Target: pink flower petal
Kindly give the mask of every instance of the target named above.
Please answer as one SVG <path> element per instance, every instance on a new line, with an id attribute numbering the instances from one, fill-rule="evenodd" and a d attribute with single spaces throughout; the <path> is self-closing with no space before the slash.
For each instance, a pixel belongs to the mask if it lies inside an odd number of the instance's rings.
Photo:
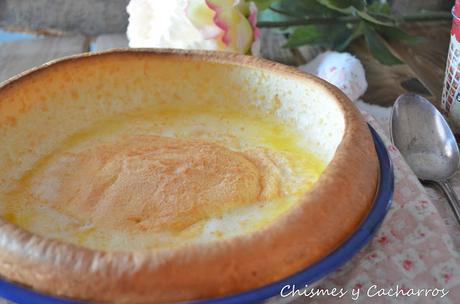
<path id="1" fill-rule="evenodd" d="M 226 45 L 227 49 L 244 53 L 246 53 L 249 49 L 253 40 L 253 34 L 252 27 L 248 19 L 238 11 L 234 5 L 236 3 L 232 0 L 206 0 L 207 6 L 215 12 L 214 19 L 213 17 L 214 22 L 224 33 L 222 37 L 222 42 Z"/>
<path id="2" fill-rule="evenodd" d="M 250 14 L 248 18 L 253 30 L 254 40 L 256 40 L 260 38 L 260 31 L 258 27 L 257 26 L 257 7 L 252 1 L 250 4 Z"/>

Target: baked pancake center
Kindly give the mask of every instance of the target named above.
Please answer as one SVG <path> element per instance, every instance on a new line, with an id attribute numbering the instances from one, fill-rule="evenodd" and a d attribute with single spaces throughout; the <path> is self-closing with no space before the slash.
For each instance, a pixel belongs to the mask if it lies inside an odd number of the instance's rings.
<path id="1" fill-rule="evenodd" d="M 115 142 L 94 146 L 75 153 L 66 153 L 53 160 L 46 169 L 32 179 L 32 193 L 38 200 L 48 202 L 49 206 L 73 218 L 99 224 L 109 228 L 124 227 L 128 229 L 137 229 L 157 231 L 171 230 L 180 231 L 199 221 L 210 217 L 219 216 L 232 209 L 258 201 L 275 198 L 280 195 L 279 178 L 274 170 L 267 167 L 271 160 L 260 151 L 236 152 L 217 144 L 205 141 L 154 136 L 132 136 Z"/>
<path id="2" fill-rule="evenodd" d="M 316 181 L 325 165 L 310 152 L 307 145 L 298 144 L 302 135 L 274 118 L 262 117 L 257 113 L 236 113 L 221 109 L 160 110 L 156 108 L 127 113 L 96 122 L 88 127 L 71 131 L 51 145 L 33 161 L 26 171 L 17 173 L 17 178 L 7 180 L 9 185 L 3 184 L 4 191 L 0 192 L 0 214 L 9 221 L 36 234 L 100 250 L 136 250 L 178 247 L 188 243 L 213 241 L 250 233 L 262 229 L 287 212 Z"/>

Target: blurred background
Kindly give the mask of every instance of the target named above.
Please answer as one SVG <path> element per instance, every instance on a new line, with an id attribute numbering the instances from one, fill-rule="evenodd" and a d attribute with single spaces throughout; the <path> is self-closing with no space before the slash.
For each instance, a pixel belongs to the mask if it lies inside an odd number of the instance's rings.
<path id="1" fill-rule="evenodd" d="M 41 33 L 55 34 L 70 33 L 81 33 L 87 35 L 93 36 L 110 33 L 120 33 L 125 32 L 128 22 L 128 17 L 126 7 L 130 0 L 11 0 L 0 0 L 0 26 L 5 29 L 16 30 L 35 31 Z M 394 11 L 401 13 L 418 12 L 423 9 L 428 10 L 450 10 L 454 4 L 454 0 L 393 0 L 388 2 L 390 2 Z"/>
<path id="2" fill-rule="evenodd" d="M 125 9 L 130 0 L 0 0 L 0 82 L 17 73 L 55 58 L 88 51 L 103 50 L 116 47 L 127 47 L 126 30 L 128 23 L 128 15 Z M 395 42 L 390 44 L 392 49 L 406 64 L 390 66 L 382 65 L 371 56 L 362 38 L 354 41 L 347 50 L 360 59 L 365 68 L 369 87 L 363 99 L 372 104 L 390 106 L 397 96 L 405 92 L 415 92 L 425 96 L 438 106 L 440 101 L 451 24 L 450 20 L 429 22 L 413 22 L 403 27 L 409 33 L 426 38 L 423 43 L 408 45 Z M 266 58 L 293 65 L 300 65 L 312 59 L 318 52 L 317 48 L 305 46 L 300 48 L 286 49 L 281 46 L 286 43 L 284 37 L 264 29 L 262 40 L 262 55 Z M 454 0 L 391 0 L 390 4 L 393 12 L 401 15 L 420 12 L 424 10 L 448 12 L 454 4 Z"/>

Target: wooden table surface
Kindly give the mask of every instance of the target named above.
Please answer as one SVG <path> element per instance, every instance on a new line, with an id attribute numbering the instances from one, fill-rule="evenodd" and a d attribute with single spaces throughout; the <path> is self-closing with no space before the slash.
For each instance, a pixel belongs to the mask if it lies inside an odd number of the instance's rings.
<path id="1" fill-rule="evenodd" d="M 369 53 L 363 41 L 359 41 L 352 45 L 351 50 L 364 64 L 369 85 L 369 89 L 363 98 L 366 102 L 383 106 L 391 106 L 398 95 L 407 92 L 413 92 L 424 95 L 439 107 L 449 39 L 450 22 L 438 22 L 436 23 L 415 24 L 408 28 L 410 32 L 425 37 L 425 41 L 421 44 L 411 45 L 394 43 L 391 45 L 395 53 L 404 60 L 407 64 L 389 67 L 378 63 Z M 103 50 L 114 48 L 127 47 L 128 43 L 124 34 L 107 34 L 91 39 L 81 36 L 43 37 L 13 41 L 0 41 L 0 82 L 18 73 L 56 58 L 93 50 Z M 313 58 L 321 50 L 317 48 L 305 47 L 294 50 L 284 49 L 280 47 L 285 41 L 284 37 L 264 31 L 262 42 L 262 55 L 267 58 L 291 65 L 299 65 Z"/>

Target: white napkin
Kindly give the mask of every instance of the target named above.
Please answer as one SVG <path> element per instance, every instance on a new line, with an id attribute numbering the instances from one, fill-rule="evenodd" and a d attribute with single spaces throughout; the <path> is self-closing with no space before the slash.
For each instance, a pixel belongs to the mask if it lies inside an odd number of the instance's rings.
<path id="1" fill-rule="evenodd" d="M 361 96 L 365 93 L 368 85 L 366 80 L 364 68 L 359 59 L 348 53 L 343 53 L 328 51 L 318 55 L 315 59 L 304 65 L 299 66 L 300 70 L 313 74 L 327 81 L 342 90 L 352 101 L 356 101 Z"/>

